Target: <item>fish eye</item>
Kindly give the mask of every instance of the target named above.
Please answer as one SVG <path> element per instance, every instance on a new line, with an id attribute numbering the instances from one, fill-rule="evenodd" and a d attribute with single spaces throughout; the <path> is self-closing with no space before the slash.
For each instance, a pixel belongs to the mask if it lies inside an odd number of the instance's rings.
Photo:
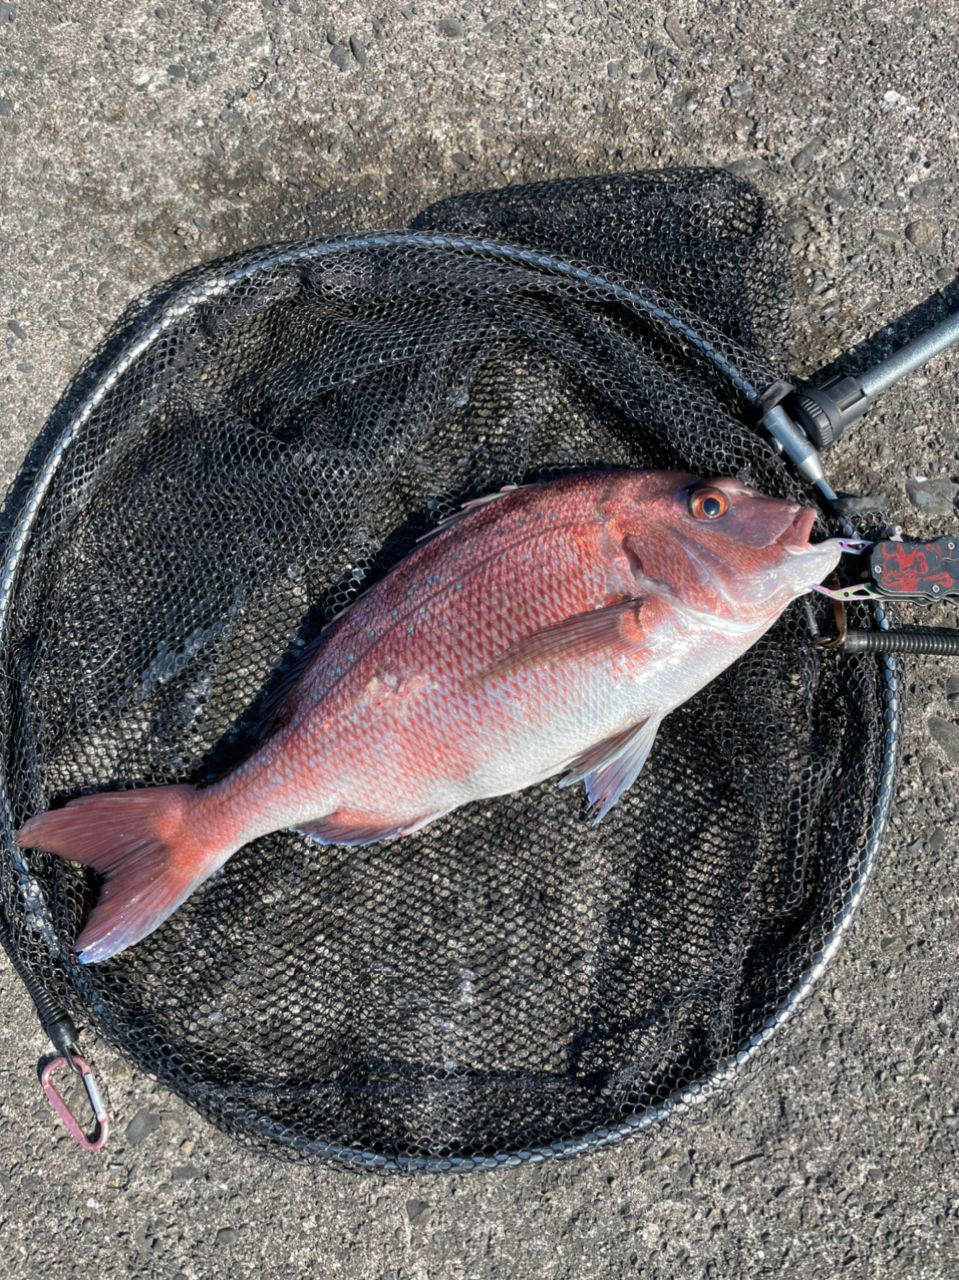
<path id="1" fill-rule="evenodd" d="M 704 487 L 694 491 L 690 496 L 688 505 L 690 513 L 695 519 L 709 521 L 718 519 L 725 515 L 729 508 L 729 500 L 721 490 L 709 487 Z"/>

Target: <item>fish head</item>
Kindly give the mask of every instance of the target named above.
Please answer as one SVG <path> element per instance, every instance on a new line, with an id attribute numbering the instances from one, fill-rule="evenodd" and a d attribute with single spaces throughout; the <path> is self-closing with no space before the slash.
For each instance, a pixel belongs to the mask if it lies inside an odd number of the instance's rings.
<path id="1" fill-rule="evenodd" d="M 648 487 L 634 514 L 638 532 L 624 544 L 632 554 L 634 572 L 640 580 L 647 578 L 690 607 L 721 617 L 761 621 L 777 615 L 792 601 L 830 574 L 842 553 L 837 539 L 811 544 L 810 539 L 818 513 L 811 507 L 768 497 L 731 478 L 702 479 L 688 474 L 661 472 L 652 492 Z"/>

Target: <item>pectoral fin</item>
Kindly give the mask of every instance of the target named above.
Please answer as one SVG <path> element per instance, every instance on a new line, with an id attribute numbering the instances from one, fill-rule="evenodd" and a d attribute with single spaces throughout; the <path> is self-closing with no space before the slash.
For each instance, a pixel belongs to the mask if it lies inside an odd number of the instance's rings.
<path id="1" fill-rule="evenodd" d="M 587 796 L 595 811 L 594 824 L 600 822 L 616 804 L 622 795 L 636 780 L 643 768 L 651 750 L 662 718 L 652 717 L 590 748 L 575 760 L 559 785 L 566 787 L 585 780 Z"/>
<path id="2" fill-rule="evenodd" d="M 521 639 L 513 644 L 497 659 L 466 682 L 466 689 L 476 689 L 496 677 L 559 661 L 595 659 L 633 653 L 646 642 L 640 614 L 644 603 L 643 598 L 629 598 L 614 605 L 573 616 Z"/>

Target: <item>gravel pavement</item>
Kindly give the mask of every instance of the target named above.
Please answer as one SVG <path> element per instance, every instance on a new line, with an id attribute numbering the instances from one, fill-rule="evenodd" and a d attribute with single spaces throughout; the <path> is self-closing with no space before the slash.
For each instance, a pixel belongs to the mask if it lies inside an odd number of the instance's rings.
<path id="1" fill-rule="evenodd" d="M 867 353 L 883 347 L 882 325 L 941 292 L 959 305 L 958 0 L 797 0 L 708 3 L 501 2 L 314 5 L 307 0 L 5 0 L 0 9 L 0 475 L 8 479 L 76 366 L 130 297 L 187 264 L 247 245 L 327 230 L 400 223 L 441 194 L 532 178 L 692 163 L 724 163 L 759 184 L 787 216 L 798 294 L 793 362 L 800 373 L 868 339 Z M 959 775 L 959 664 L 920 660 L 910 666 L 911 710 L 895 811 L 884 858 L 849 937 L 807 1012 L 753 1080 L 704 1119 L 571 1164 L 456 1180 L 381 1180 L 268 1161 L 245 1153 L 89 1035 L 84 1042 L 107 1086 L 117 1129 L 103 1157 L 83 1157 L 50 1116 L 33 1074 L 44 1041 L 8 964 L 0 965 L 0 1277 L 252 1277 L 293 1274 L 368 1280 L 471 1277 L 951 1277 L 959 1275 L 959 1007 L 957 1003 Z M 909 530 L 957 527 L 959 356 L 950 356 L 890 395 L 829 461 L 839 487 L 886 491 Z"/>

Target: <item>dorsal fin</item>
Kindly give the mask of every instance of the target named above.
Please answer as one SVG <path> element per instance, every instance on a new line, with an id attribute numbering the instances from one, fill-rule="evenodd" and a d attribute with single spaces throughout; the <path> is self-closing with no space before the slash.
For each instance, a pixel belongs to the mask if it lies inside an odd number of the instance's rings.
<path id="1" fill-rule="evenodd" d="M 292 693 L 318 650 L 325 639 L 329 623 L 321 631 L 304 645 L 292 658 L 288 659 L 288 665 L 258 707 L 255 725 L 258 737 L 262 737 L 271 729 L 276 728 L 288 718 L 289 712 L 288 702 Z"/>
<path id="2" fill-rule="evenodd" d="M 320 631 L 309 640 L 294 654 L 287 657 L 287 666 L 260 705 L 256 721 L 258 733 L 262 737 L 269 729 L 277 727 L 288 715 L 287 700 L 320 648 L 328 639 L 330 630 L 364 598 L 369 588 L 365 587 L 321 627 Z"/>
<path id="3" fill-rule="evenodd" d="M 464 502 L 458 510 L 443 519 L 432 529 L 418 539 L 418 544 L 425 543 L 459 523 L 464 517 L 479 508 L 487 505 L 529 486 L 524 486 L 513 484 L 506 484 L 498 491 Z"/>

